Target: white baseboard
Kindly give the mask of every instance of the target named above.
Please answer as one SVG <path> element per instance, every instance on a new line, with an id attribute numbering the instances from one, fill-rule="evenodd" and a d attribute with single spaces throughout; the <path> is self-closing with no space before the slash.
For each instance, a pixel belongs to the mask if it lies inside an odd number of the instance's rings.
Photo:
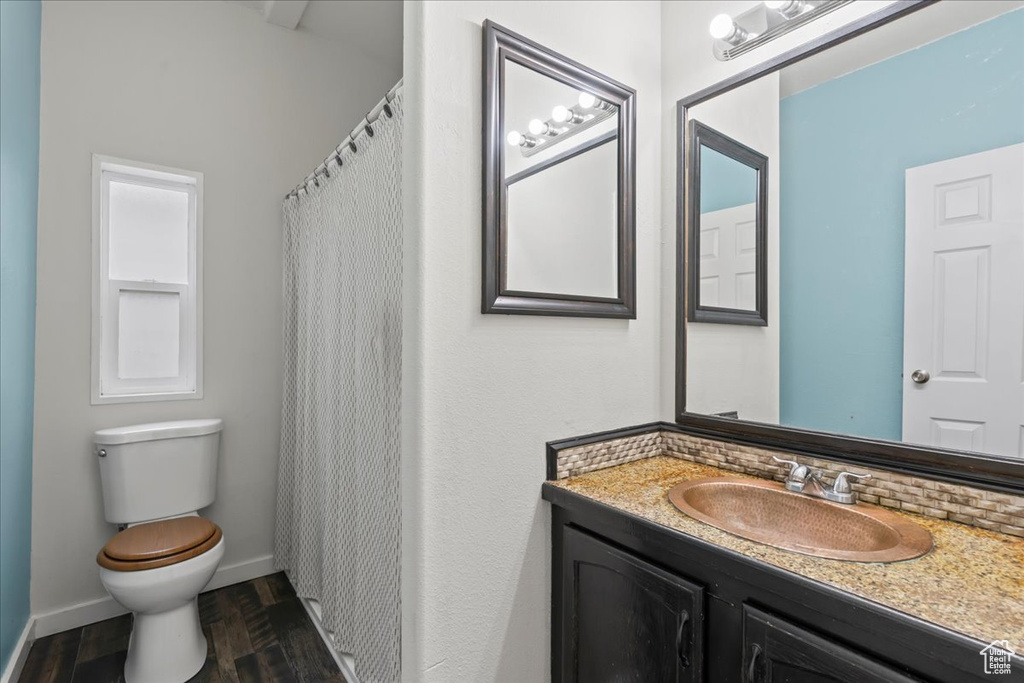
<path id="1" fill-rule="evenodd" d="M 220 567 L 203 592 L 214 590 L 227 586 L 275 573 L 272 555 L 267 555 L 231 565 Z"/>
<path id="2" fill-rule="evenodd" d="M 35 616 L 35 638 L 39 639 L 60 632 L 76 628 L 124 614 L 126 610 L 108 596 L 103 598 L 77 604 Z"/>
<path id="3" fill-rule="evenodd" d="M 121 615 L 127 611 L 107 595 L 106 597 L 82 603 L 43 614 L 35 615 L 33 637 L 36 639 Z M 220 567 L 204 590 L 204 592 L 257 578 L 274 572 L 272 554 L 232 565 Z M 8 683 L 6 678 L 0 683 Z"/>
<path id="4" fill-rule="evenodd" d="M 16 683 L 20 676 L 24 667 L 34 636 L 34 619 L 30 616 L 11 654 L 11 657 L 0 678 L 0 683 Z"/>

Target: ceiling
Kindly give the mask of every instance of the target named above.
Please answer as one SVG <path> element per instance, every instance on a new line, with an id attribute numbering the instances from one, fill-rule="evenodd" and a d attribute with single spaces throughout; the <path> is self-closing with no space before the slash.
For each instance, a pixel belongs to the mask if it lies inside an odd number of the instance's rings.
<path id="1" fill-rule="evenodd" d="M 261 12 L 267 21 L 287 28 L 305 31 L 324 39 L 341 43 L 381 61 L 385 65 L 400 71 L 402 67 L 403 3 L 398 0 L 228 0 L 228 2 Z"/>

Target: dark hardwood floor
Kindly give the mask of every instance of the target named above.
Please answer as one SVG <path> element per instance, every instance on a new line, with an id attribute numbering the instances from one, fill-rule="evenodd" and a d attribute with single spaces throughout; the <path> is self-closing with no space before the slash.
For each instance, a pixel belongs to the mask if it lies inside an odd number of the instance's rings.
<path id="1" fill-rule="evenodd" d="M 279 573 L 199 595 L 200 618 L 208 644 L 207 661 L 192 681 L 208 683 L 288 682 L 305 683 L 346 683 L 344 679 L 284 574 Z M 34 642 L 19 681 L 23 683 L 118 683 L 124 681 L 123 672 L 131 628 L 131 614 L 42 638 Z"/>

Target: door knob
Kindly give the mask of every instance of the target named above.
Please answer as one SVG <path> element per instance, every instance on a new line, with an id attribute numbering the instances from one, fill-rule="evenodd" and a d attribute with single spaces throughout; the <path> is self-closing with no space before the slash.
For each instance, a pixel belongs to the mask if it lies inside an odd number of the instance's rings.
<path id="1" fill-rule="evenodd" d="M 927 383 L 930 379 L 930 374 L 926 370 L 922 370 L 918 369 L 918 370 L 913 371 L 911 377 L 913 381 L 918 384 L 923 384 Z"/>

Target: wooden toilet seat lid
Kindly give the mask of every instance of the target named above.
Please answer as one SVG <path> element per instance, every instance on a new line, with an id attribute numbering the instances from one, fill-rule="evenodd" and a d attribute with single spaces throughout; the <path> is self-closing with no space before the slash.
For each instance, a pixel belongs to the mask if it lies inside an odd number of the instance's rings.
<path id="1" fill-rule="evenodd" d="M 217 544 L 222 538 L 222 530 L 211 521 L 201 517 L 191 516 L 140 524 L 124 530 L 115 535 L 98 554 L 97 561 L 100 566 L 116 571 L 130 571 L 155 568 L 174 564 L 202 554 Z"/>

